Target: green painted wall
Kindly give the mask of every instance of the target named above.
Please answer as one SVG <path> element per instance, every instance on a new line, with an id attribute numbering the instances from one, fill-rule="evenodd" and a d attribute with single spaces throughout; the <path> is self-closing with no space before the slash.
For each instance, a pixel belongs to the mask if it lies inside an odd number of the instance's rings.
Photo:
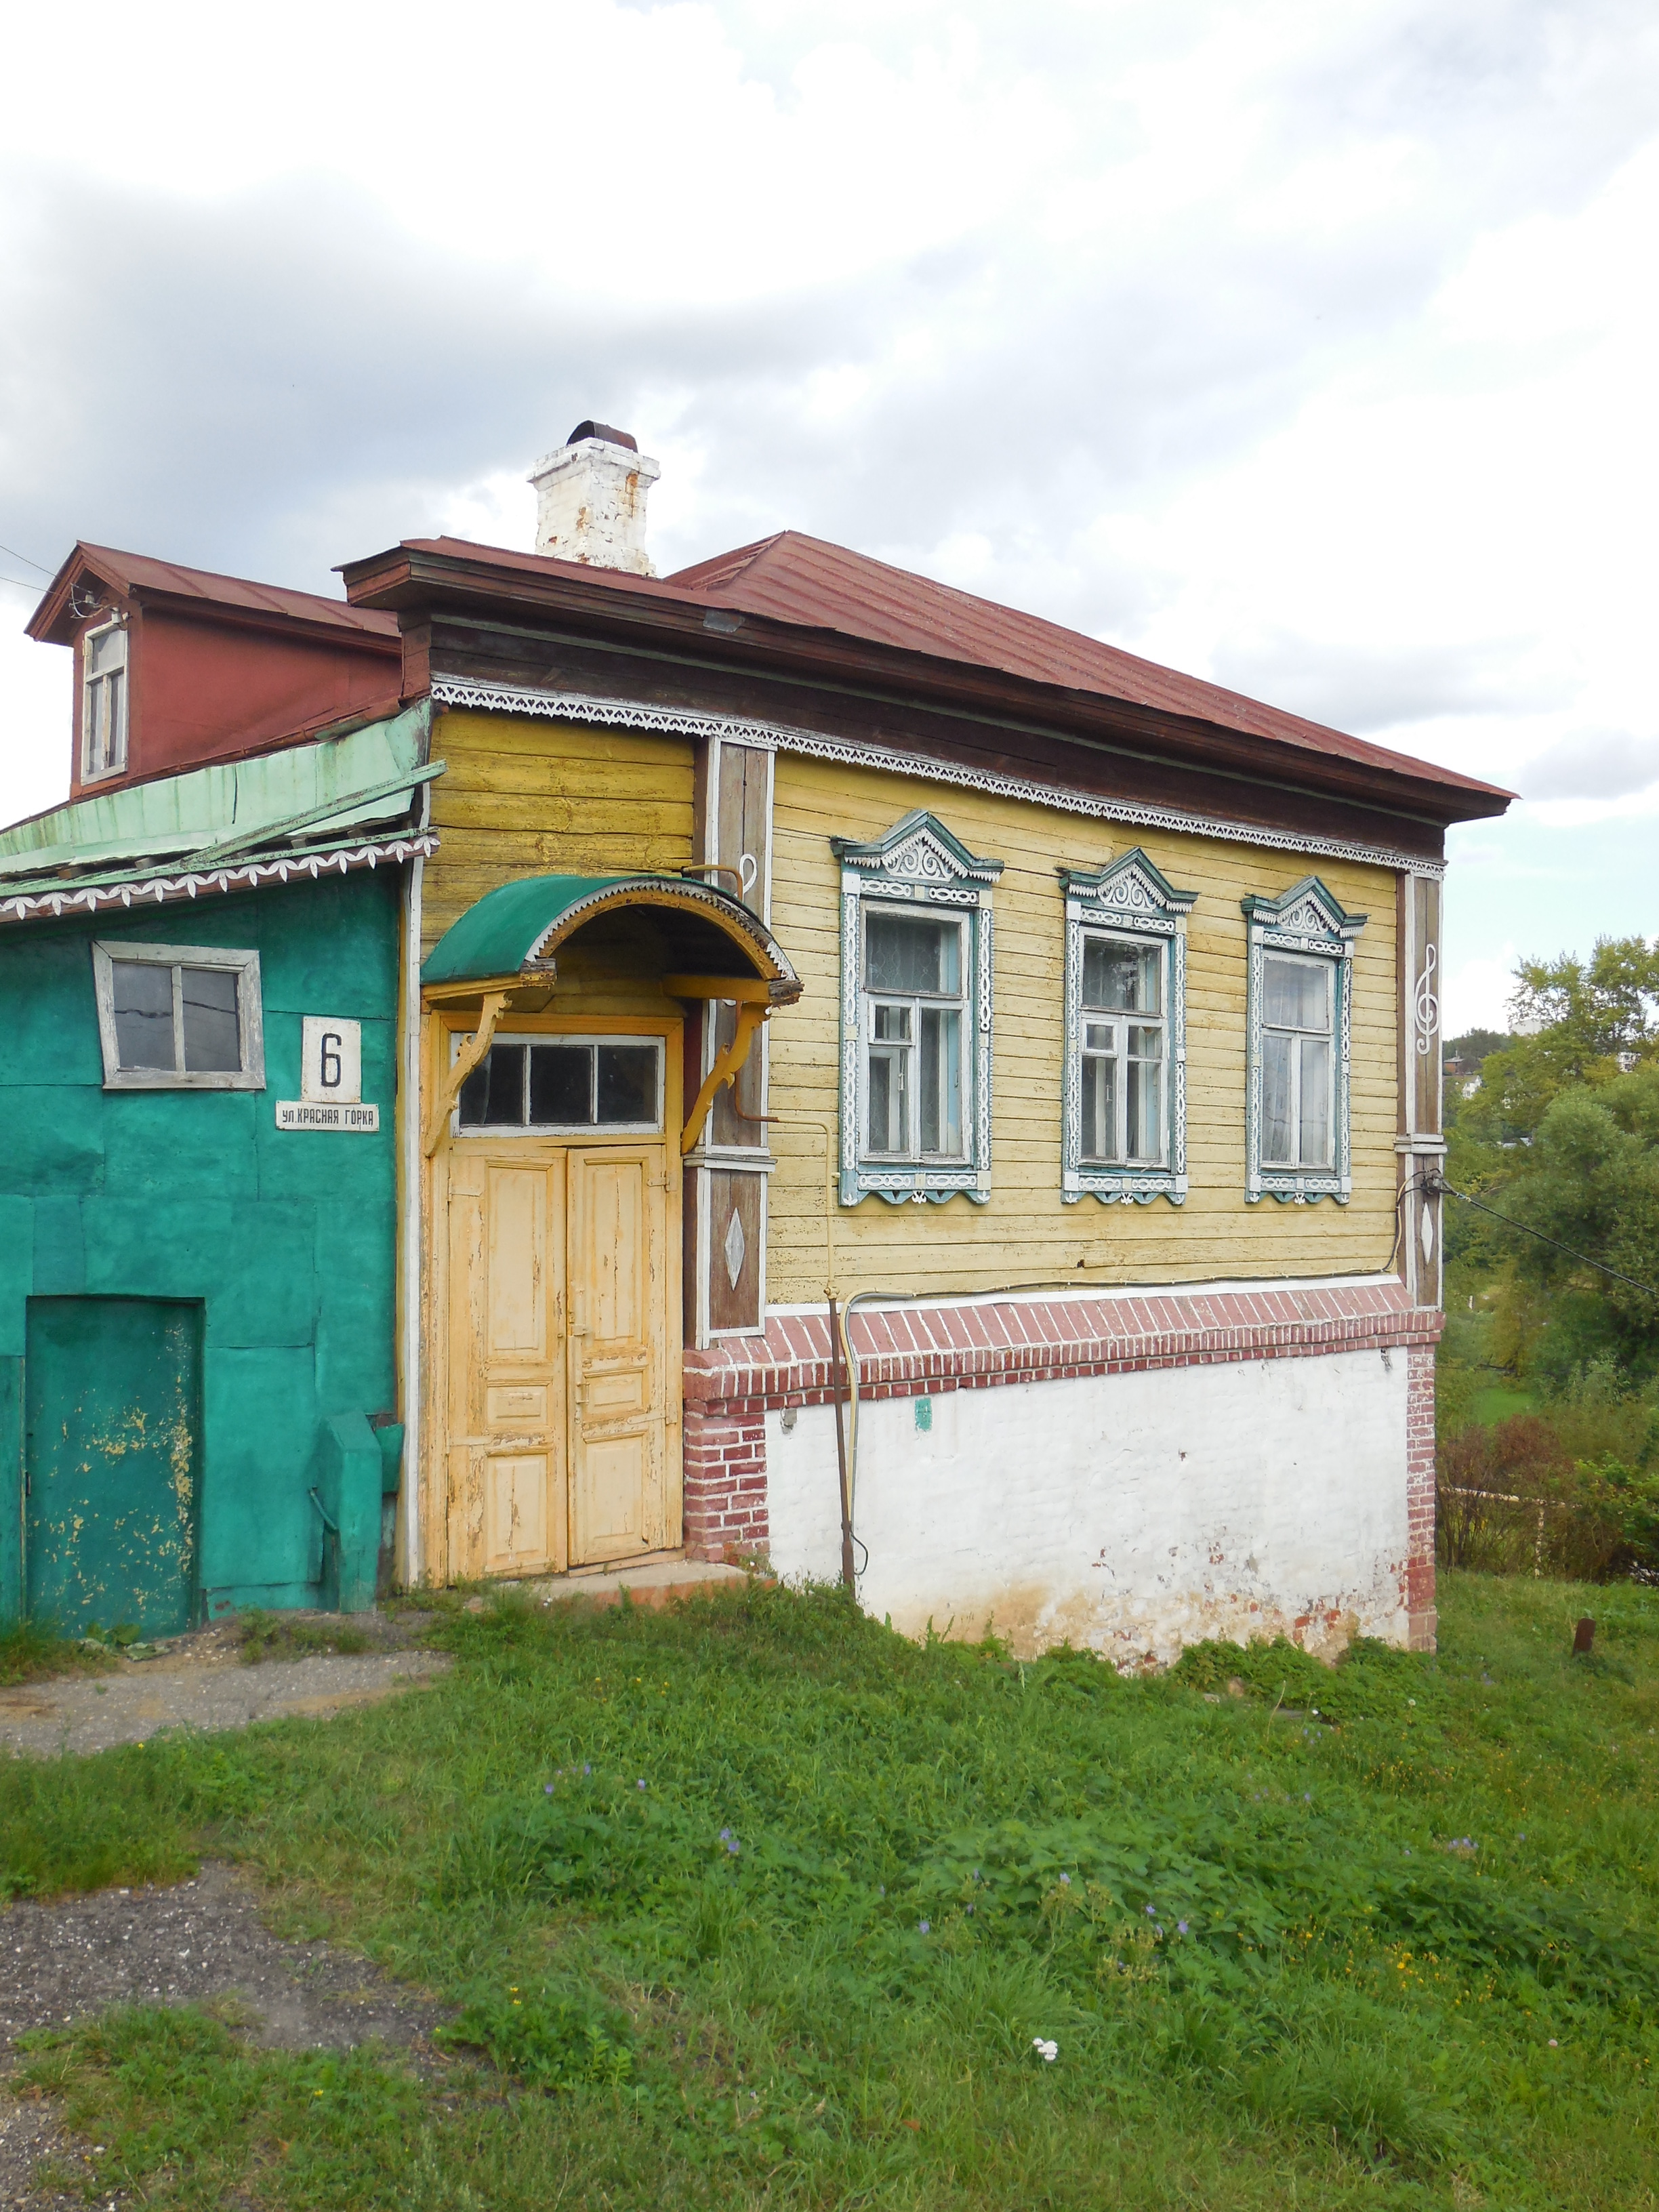
<path id="1" fill-rule="evenodd" d="M 0 923 L 0 1619 L 15 1617 L 22 1595 L 22 1365 L 29 1296 L 101 1295 L 204 1300 L 200 1582 L 210 1607 L 317 1603 L 322 1571 L 318 1517 L 307 1495 L 325 1457 L 328 1416 L 394 1411 L 396 1021 L 400 870 L 389 868 L 234 897 L 209 896 L 139 913 L 47 925 Z M 262 1092 L 104 1091 L 90 946 L 94 938 L 258 949 L 260 955 L 267 1087 Z M 378 1134 L 277 1131 L 274 1102 L 300 1096 L 301 1017 L 309 1012 L 362 1022 L 362 1097 L 382 1109 Z"/>

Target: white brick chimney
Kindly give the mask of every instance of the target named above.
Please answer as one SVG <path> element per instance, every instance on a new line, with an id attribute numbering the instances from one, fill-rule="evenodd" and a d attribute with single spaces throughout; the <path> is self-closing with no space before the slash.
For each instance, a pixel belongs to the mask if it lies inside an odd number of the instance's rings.
<path id="1" fill-rule="evenodd" d="M 647 576 L 656 574 L 644 550 L 647 491 L 660 472 L 658 463 L 640 455 L 633 436 L 591 420 L 577 426 L 564 446 L 539 460 L 529 477 L 538 492 L 537 553 Z"/>

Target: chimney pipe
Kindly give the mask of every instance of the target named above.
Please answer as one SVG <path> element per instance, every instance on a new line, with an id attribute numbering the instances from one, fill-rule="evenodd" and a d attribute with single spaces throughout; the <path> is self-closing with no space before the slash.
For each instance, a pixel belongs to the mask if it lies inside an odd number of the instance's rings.
<path id="1" fill-rule="evenodd" d="M 658 463 L 640 454 L 631 434 L 589 420 L 578 425 L 563 447 L 538 460 L 529 478 L 538 493 L 537 553 L 647 576 L 656 574 L 645 550 L 646 504 L 649 488 L 660 473 Z"/>

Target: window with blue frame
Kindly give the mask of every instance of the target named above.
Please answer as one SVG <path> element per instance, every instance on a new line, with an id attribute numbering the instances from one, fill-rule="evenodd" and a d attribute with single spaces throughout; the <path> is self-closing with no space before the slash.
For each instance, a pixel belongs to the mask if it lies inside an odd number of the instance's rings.
<path id="1" fill-rule="evenodd" d="M 991 893 L 1002 864 L 975 856 L 932 815 L 915 811 L 873 843 L 832 840 L 842 869 L 841 1201 L 851 1206 L 872 1195 L 894 1202 L 944 1202 L 957 1193 L 984 1203 L 990 1188 L 990 1073 L 993 950 Z"/>
<path id="2" fill-rule="evenodd" d="M 1197 895 L 1176 890 L 1139 848 L 1099 871 L 1061 870 L 1066 913 L 1065 1067 L 1062 1096 L 1062 1197 L 1070 1204 L 1091 1194 L 1107 1203 L 1164 1197 L 1179 1205 L 1186 1195 L 1185 994 L 1186 921 Z"/>
<path id="3" fill-rule="evenodd" d="M 1346 1205 L 1351 1194 L 1350 1079 L 1353 951 L 1368 916 L 1347 913 L 1318 877 L 1310 876 L 1275 899 L 1252 896 L 1242 902 L 1248 927 L 1246 1146 L 1246 1200 L 1252 1204 L 1268 1195 L 1282 1202 L 1309 1203 L 1327 1197 Z"/>

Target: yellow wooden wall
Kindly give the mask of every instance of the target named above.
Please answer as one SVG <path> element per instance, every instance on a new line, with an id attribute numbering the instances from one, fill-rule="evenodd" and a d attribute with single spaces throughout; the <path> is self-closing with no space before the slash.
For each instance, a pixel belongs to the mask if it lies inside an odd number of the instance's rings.
<path id="1" fill-rule="evenodd" d="M 523 875 L 556 872 L 599 875 L 678 869 L 692 860 L 693 746 L 689 738 L 463 710 L 442 713 L 433 732 L 432 754 L 447 765 L 433 787 L 432 822 L 441 848 L 425 869 L 422 952 L 428 951 L 459 914 L 488 891 Z"/>
<path id="2" fill-rule="evenodd" d="M 771 1018 L 771 1112 L 834 1120 L 837 1106 L 839 867 L 829 836 L 879 837 L 911 808 L 928 808 L 974 852 L 1006 863 L 994 894 L 995 978 L 993 1043 L 993 1195 L 982 1207 L 958 1195 L 942 1206 L 890 1206 L 875 1197 L 835 1214 L 838 1285 L 960 1295 L 1033 1281 L 1126 1282 L 1357 1273 L 1386 1267 L 1394 1236 L 1396 1109 L 1395 877 L 1388 870 L 1090 820 L 1043 807 L 779 753 L 775 766 L 772 928 L 806 981 L 804 999 Z M 1060 1195 L 1064 919 L 1058 866 L 1097 867 L 1139 843 L 1175 886 L 1200 894 L 1188 924 L 1188 1196 L 1185 1205 L 1063 1204 Z M 1349 1206 L 1244 1204 L 1246 930 L 1239 901 L 1248 893 L 1276 894 L 1316 872 L 1347 909 L 1370 915 L 1354 959 L 1352 1113 L 1353 1194 Z M 772 1140 L 781 1164 L 770 1191 L 768 1290 L 773 1304 L 817 1299 L 824 1285 L 823 1153 L 817 1134 L 778 1126 Z"/>
<path id="3" fill-rule="evenodd" d="M 834 1213 L 837 1279 L 842 1292 L 876 1287 L 942 1294 L 985 1291 L 1020 1283 L 1172 1281 L 1355 1273 L 1385 1268 L 1394 1240 L 1396 1130 L 1395 877 L 1388 870 L 1087 819 L 1039 806 L 780 752 L 775 768 L 772 927 L 807 984 L 803 1000 L 770 1020 L 772 1144 L 780 1163 L 769 1200 L 769 1302 L 817 1300 L 825 1283 L 823 1140 L 788 1117 L 834 1121 L 837 1111 L 839 870 L 828 839 L 879 837 L 911 808 L 928 808 L 973 850 L 1006 863 L 994 900 L 996 946 L 991 1202 L 890 1207 L 877 1198 Z M 1200 894 L 1188 926 L 1188 1199 L 1183 1207 L 1060 1202 L 1059 1185 L 1064 915 L 1057 867 L 1097 867 L 1139 843 L 1175 885 Z M 524 873 L 678 869 L 692 856 L 693 748 L 689 738 L 452 710 L 434 729 L 434 753 L 449 764 L 434 787 L 433 819 L 441 846 L 425 872 L 423 951 L 483 892 Z M 1353 1195 L 1349 1206 L 1244 1204 L 1245 894 L 1277 895 L 1310 872 L 1317 872 L 1346 908 L 1370 915 L 1354 957 L 1352 1116 Z M 599 982 L 574 970 L 561 982 L 585 997 Z"/>

